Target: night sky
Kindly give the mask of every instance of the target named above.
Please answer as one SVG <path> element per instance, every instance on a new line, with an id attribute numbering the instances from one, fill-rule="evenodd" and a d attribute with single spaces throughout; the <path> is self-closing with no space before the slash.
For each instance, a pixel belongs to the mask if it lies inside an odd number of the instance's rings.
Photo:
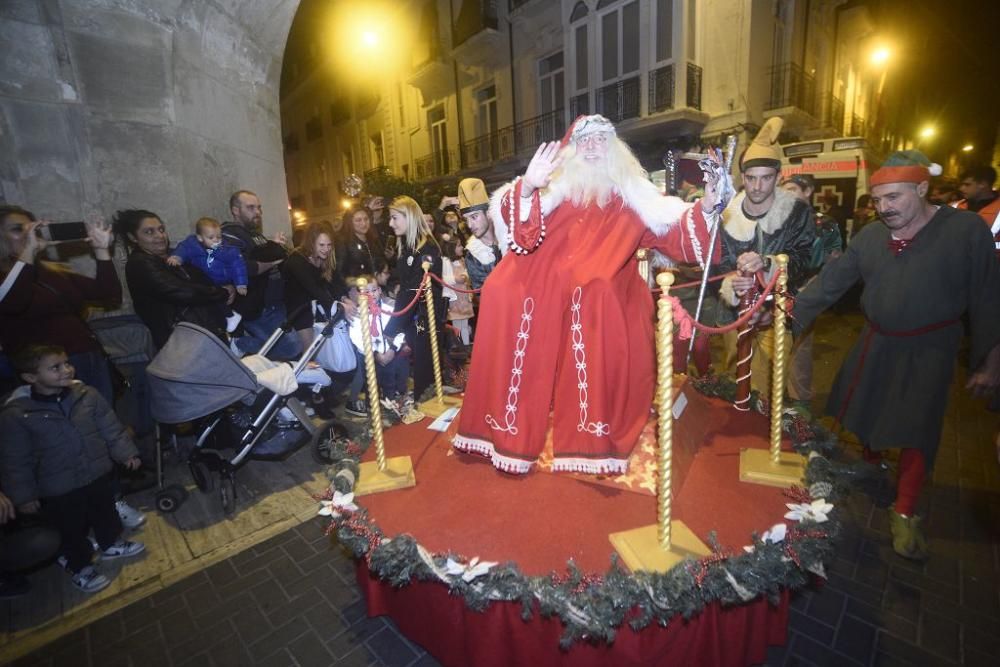
<path id="1" fill-rule="evenodd" d="M 943 163 L 947 156 L 969 142 L 976 147 L 969 160 L 984 163 L 990 162 L 1000 120 L 1000 3 L 996 0 L 873 0 L 870 4 L 877 29 L 894 45 L 892 67 L 888 74 L 886 92 L 886 109 L 896 107 L 903 128 L 912 128 L 908 135 L 915 136 L 920 127 L 932 123 L 937 129 L 937 136 L 921 146 L 933 160 Z"/>

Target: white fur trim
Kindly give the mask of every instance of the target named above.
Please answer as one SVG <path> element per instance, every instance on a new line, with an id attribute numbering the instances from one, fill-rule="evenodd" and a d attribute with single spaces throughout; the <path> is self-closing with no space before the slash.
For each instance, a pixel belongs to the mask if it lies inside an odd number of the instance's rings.
<path id="1" fill-rule="evenodd" d="M 456 449 L 463 452 L 480 455 L 491 459 L 491 463 L 497 468 L 505 472 L 515 474 L 524 474 L 530 471 L 533 462 L 502 455 L 496 452 L 493 444 L 487 441 L 455 434 L 451 445 Z"/>
<path id="2" fill-rule="evenodd" d="M 576 472 L 588 474 L 625 474 L 628 469 L 628 460 L 616 458 L 592 459 L 577 457 L 561 457 L 557 456 L 553 459 L 552 470 L 559 472 Z"/>
<path id="3" fill-rule="evenodd" d="M 745 198 L 745 191 L 737 194 L 723 212 L 723 226 L 726 232 L 733 238 L 739 241 L 746 242 L 754 239 L 756 226 L 759 225 L 765 233 L 772 234 L 781 228 L 791 213 L 797 199 L 792 195 L 781 188 L 776 188 L 774 202 L 764 217 L 757 221 L 749 220 L 743 213 L 742 204 Z"/>
<path id="4" fill-rule="evenodd" d="M 485 266 L 492 265 L 495 261 L 495 257 L 492 248 L 484 243 L 481 239 L 473 236 L 466 243 L 466 250 L 481 264 Z M 501 251 L 504 248 L 501 245 Z"/>

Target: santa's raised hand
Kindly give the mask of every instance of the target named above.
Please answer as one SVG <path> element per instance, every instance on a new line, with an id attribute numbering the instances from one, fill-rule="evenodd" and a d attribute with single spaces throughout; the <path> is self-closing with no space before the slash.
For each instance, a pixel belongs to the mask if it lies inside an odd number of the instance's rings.
<path id="1" fill-rule="evenodd" d="M 526 197 L 532 194 L 535 190 L 545 188 L 549 183 L 554 172 L 562 162 L 562 158 L 558 155 L 562 145 L 556 141 L 541 144 L 532 158 L 522 179 L 523 184 L 521 195 Z"/>

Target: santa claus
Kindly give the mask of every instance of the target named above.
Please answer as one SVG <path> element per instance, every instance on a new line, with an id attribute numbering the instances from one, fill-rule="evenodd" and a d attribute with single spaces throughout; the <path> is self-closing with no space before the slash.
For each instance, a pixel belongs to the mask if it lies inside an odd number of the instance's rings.
<path id="1" fill-rule="evenodd" d="M 629 456 L 648 417 L 654 388 L 653 298 L 638 271 L 636 252 L 640 247 L 653 248 L 675 261 L 705 264 L 710 229 L 705 219 L 716 203 L 716 184 L 708 183 L 705 198 L 693 205 L 661 194 L 608 120 L 600 115 L 579 117 L 562 141 L 540 145 L 523 176 L 493 193 L 489 215 L 495 220 L 502 247 L 511 248 L 484 285 L 470 374 L 454 448 L 488 457 L 497 468 L 510 473 L 527 473 L 543 449 L 551 418 L 555 470 L 608 474 L 625 473 Z"/>

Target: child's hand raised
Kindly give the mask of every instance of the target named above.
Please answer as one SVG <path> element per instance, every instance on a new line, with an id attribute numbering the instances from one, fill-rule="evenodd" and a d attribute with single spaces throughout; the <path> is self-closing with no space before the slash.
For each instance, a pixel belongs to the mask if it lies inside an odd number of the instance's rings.
<path id="1" fill-rule="evenodd" d="M 236 286 L 236 291 L 239 295 L 244 296 L 246 296 L 247 292 L 247 286 L 243 285 L 245 286 Z"/>
<path id="2" fill-rule="evenodd" d="M 170 266 L 176 267 L 181 266 L 182 262 L 181 258 L 177 256 L 169 256 L 165 262 Z"/>
<path id="3" fill-rule="evenodd" d="M 128 459 L 124 464 L 124 465 L 128 470 L 133 471 L 138 470 L 142 464 L 141 459 L 137 456 L 133 456 Z"/>

